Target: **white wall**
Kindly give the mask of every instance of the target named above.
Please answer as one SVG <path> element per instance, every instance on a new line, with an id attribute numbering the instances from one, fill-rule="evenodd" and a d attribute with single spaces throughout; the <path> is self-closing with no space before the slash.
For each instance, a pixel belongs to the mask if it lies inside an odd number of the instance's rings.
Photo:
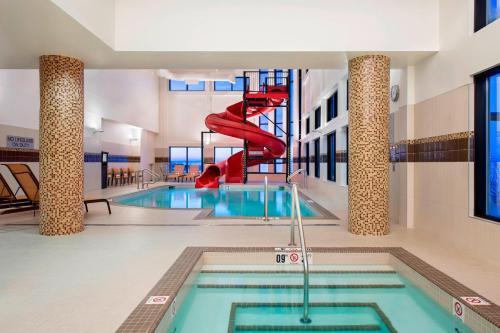
<path id="1" fill-rule="evenodd" d="M 116 49 L 134 51 L 263 51 L 275 52 L 282 51 L 415 51 L 438 50 L 437 27 L 437 0 L 312 0 L 308 1 L 296 0 L 263 0 L 245 1 L 215 0 L 211 1 L 199 0 L 184 1 L 130 0 L 116 0 Z M 260 37 L 269 35 L 276 32 L 277 37 Z"/>
<path id="2" fill-rule="evenodd" d="M 199 92 L 192 91 L 188 92 L 181 92 L 169 91 L 168 86 L 168 80 L 162 79 L 160 94 L 160 132 L 155 143 L 157 148 L 166 148 L 177 145 L 184 146 L 200 146 L 201 131 L 209 131 L 205 124 L 205 119 L 209 114 L 224 112 L 229 105 L 236 103 L 242 100 L 242 92 L 213 92 L 213 82 L 206 82 L 205 91 Z M 212 134 L 212 141 L 211 145 L 222 146 L 242 146 L 241 140 L 219 134 Z"/>
<path id="3" fill-rule="evenodd" d="M 472 75 L 494 66 L 500 62 L 500 20 L 495 21 L 476 33 L 473 33 L 474 8 L 473 4 L 474 0 L 439 0 L 439 35 L 440 51 L 415 66 L 415 94 L 416 102 L 420 102 L 458 87 L 472 83 Z"/>
<path id="4" fill-rule="evenodd" d="M 158 98 L 159 94 L 158 77 L 155 71 L 151 70 L 85 70 L 84 94 L 85 92 L 85 111 L 104 118 L 132 125 L 149 130 L 153 132 L 158 132 Z M 36 129 L 39 127 L 39 79 L 38 70 L 12 70 L 0 69 L 0 124 Z"/>
<path id="5" fill-rule="evenodd" d="M 83 25 L 94 34 L 101 39 L 107 44 L 112 47 L 114 46 L 115 7 L 115 0 L 51 0 L 69 14 L 78 20 Z"/>

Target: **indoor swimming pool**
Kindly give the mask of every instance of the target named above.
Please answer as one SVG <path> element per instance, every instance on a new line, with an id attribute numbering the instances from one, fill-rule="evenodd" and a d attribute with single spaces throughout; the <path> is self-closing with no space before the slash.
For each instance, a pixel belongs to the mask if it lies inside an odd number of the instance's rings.
<path id="1" fill-rule="evenodd" d="M 264 213 L 264 190 L 262 186 L 222 186 L 218 189 L 197 189 L 189 187 L 175 187 L 171 186 L 152 189 L 114 198 L 113 202 L 123 205 L 152 208 L 181 209 L 210 209 L 208 216 L 219 217 L 262 217 Z M 290 216 L 292 196 L 289 188 L 284 186 L 269 186 L 269 217 L 276 218 Z M 302 216 L 312 218 L 325 215 L 319 212 L 318 205 L 301 197 L 300 204 Z"/>
<path id="2" fill-rule="evenodd" d="M 168 329 L 167 333 L 202 333 L 225 332 L 229 333 L 286 332 L 380 332 L 384 333 L 403 332 L 441 332 L 472 333 L 473 331 L 425 294 L 407 279 L 386 265 L 330 265 L 312 266 L 310 278 L 310 324 L 301 324 L 303 292 L 302 286 L 303 276 L 301 271 L 276 271 L 271 267 L 260 266 L 254 269 L 242 265 L 225 269 L 205 267 L 198 274 Z"/>

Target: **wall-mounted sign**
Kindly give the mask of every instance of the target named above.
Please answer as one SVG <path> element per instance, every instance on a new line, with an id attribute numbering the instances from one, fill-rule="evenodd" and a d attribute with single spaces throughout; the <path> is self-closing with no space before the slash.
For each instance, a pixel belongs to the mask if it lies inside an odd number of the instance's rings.
<path id="1" fill-rule="evenodd" d="M 17 148 L 34 149 L 34 138 L 27 137 L 23 137 L 7 135 L 7 147 L 10 148 Z"/>
<path id="2" fill-rule="evenodd" d="M 459 318 L 463 323 L 465 316 L 465 307 L 461 302 L 454 298 L 453 297 L 452 307 L 452 311 L 455 317 Z"/>
<path id="3" fill-rule="evenodd" d="M 302 254 L 300 248 L 275 248 L 275 264 L 302 264 Z M 308 260 L 309 264 L 312 264 L 313 256 L 309 249 L 307 253 Z"/>

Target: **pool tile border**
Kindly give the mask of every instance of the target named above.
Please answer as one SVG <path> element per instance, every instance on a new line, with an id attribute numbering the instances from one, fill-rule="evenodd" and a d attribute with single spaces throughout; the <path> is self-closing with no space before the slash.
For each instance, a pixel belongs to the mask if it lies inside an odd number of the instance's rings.
<path id="1" fill-rule="evenodd" d="M 397 331 L 394 327 L 389 319 L 376 303 L 368 302 L 314 302 L 309 304 L 311 308 L 316 307 L 369 307 L 373 309 L 384 323 L 388 329 L 390 333 L 397 333 Z M 266 307 L 299 307 L 303 306 L 303 303 L 286 303 L 244 302 L 236 302 L 231 305 L 230 315 L 227 333 L 233 333 L 239 326 L 235 324 L 236 312 L 237 308 Z M 375 325 L 327 325 L 329 326 L 324 326 L 320 329 L 316 329 L 319 331 L 329 331 L 344 330 L 348 329 L 353 330 L 371 330 Z M 284 331 L 294 329 L 285 329 L 288 328 L 297 327 L 294 325 L 272 325 L 282 327 Z M 381 330 L 378 326 L 376 330 Z M 246 325 L 245 326 L 250 327 L 250 325 Z M 254 327 L 261 327 L 260 325 Z"/>
<path id="2" fill-rule="evenodd" d="M 192 220 L 232 220 L 236 219 L 241 220 L 262 221 L 262 218 L 256 217 L 234 216 L 213 216 L 213 209 L 209 208 L 172 208 L 150 207 L 139 207 L 137 208 L 147 209 L 172 210 L 180 210 L 201 211 Z M 309 217 L 304 216 L 303 219 L 307 221 L 310 220 L 340 220 L 337 216 L 328 210 L 299 190 L 298 192 L 301 199 L 305 201 L 309 205 L 318 213 L 321 215 L 317 216 Z M 152 188 L 144 189 L 121 195 L 115 196 L 109 199 L 111 204 L 113 205 L 125 207 L 138 207 L 132 205 L 126 205 L 118 202 L 115 200 L 133 196 L 138 193 L 142 193 L 157 190 L 163 188 L 193 188 L 193 186 L 187 185 L 165 185 L 163 186 L 159 186 Z M 270 217 L 270 221 L 288 220 L 290 218 L 276 218 Z M 244 186 L 255 187 L 255 185 L 241 185 Z M 282 187 L 287 187 L 287 185 L 278 185 Z M 226 185 L 230 187 L 235 185 Z M 272 223 L 271 221 L 266 223 Z"/>
<path id="3" fill-rule="evenodd" d="M 435 290 L 440 290 L 446 294 L 445 298 L 452 297 L 458 299 L 463 296 L 475 296 L 480 297 L 490 303 L 490 305 L 475 306 L 465 303 L 461 303 L 468 309 L 472 311 L 466 311 L 466 323 L 476 330 L 480 328 L 480 332 L 500 332 L 500 307 L 427 263 L 404 249 L 400 247 L 312 247 L 312 253 L 334 253 L 338 254 L 347 253 L 365 254 L 376 253 L 387 253 L 398 259 L 392 263 L 398 266 L 397 260 L 404 264 L 394 268 L 401 269 L 406 266 L 411 269 L 410 274 L 408 270 L 400 272 L 414 283 L 419 281 L 428 295 L 442 305 L 447 303 L 441 302 Z M 116 331 L 120 333 L 150 333 L 154 332 L 193 269 L 206 252 L 233 253 L 251 253 L 274 252 L 275 247 L 187 247 L 162 277 Z M 145 304 L 149 297 L 158 295 L 170 296 L 165 304 L 149 305 Z M 428 288 L 438 288 L 433 291 Z"/>

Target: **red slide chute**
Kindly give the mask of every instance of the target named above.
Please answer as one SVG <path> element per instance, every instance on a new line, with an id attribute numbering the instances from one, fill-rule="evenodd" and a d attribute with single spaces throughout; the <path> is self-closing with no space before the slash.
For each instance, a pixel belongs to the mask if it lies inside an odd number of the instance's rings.
<path id="1" fill-rule="evenodd" d="M 248 167 L 266 162 L 270 159 L 282 156 L 286 149 L 286 144 L 274 135 L 260 128 L 251 122 L 244 123 L 243 106 L 243 100 L 226 108 L 225 112 L 208 115 L 205 120 L 206 127 L 215 132 L 248 141 L 247 147 L 250 156 L 259 156 L 259 159 L 250 159 L 246 162 Z M 195 188 L 218 188 L 219 184 L 219 178 L 225 175 L 225 183 L 243 183 L 243 150 L 229 157 L 226 161 L 210 165 L 205 170 L 195 181 Z M 274 94 L 270 93 L 259 93 L 259 97 L 265 97 L 265 106 L 248 106 L 246 109 L 246 119 L 271 112 L 283 102 L 283 98 L 269 98 Z M 276 87 L 281 91 L 280 87 Z"/>

